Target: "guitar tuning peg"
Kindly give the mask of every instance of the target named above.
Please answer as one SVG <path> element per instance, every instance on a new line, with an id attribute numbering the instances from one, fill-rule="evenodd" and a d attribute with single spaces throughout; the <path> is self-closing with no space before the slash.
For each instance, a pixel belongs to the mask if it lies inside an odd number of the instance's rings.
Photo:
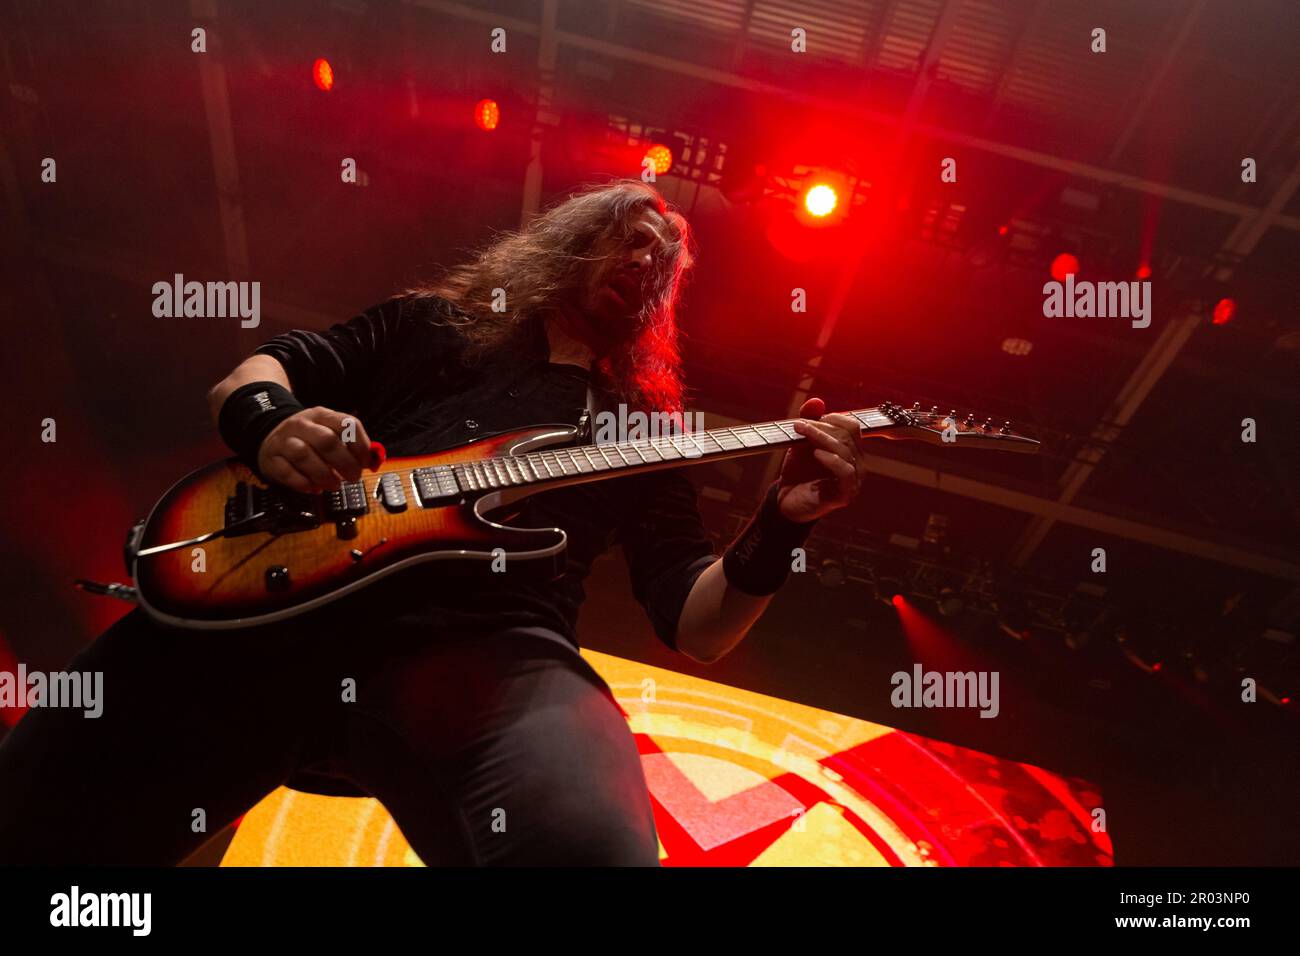
<path id="1" fill-rule="evenodd" d="M 972 425 L 975 421 L 975 416 L 973 412 L 968 412 L 963 424 Z"/>
<path id="2" fill-rule="evenodd" d="M 999 430 L 1001 434 L 1010 434 L 1012 430 L 1010 426 L 1010 422 L 1006 421 L 1000 430 Z"/>

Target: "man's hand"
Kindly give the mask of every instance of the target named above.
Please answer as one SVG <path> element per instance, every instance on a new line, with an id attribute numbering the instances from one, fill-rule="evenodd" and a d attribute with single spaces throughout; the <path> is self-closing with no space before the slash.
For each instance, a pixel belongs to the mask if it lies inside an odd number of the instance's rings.
<path id="1" fill-rule="evenodd" d="M 324 407 L 313 407 L 294 414 L 278 424 L 265 438 L 258 451 L 258 468 L 266 478 L 300 492 L 316 492 L 338 489 L 342 480 L 357 481 L 370 460 L 370 440 L 359 419 Z"/>
<path id="2" fill-rule="evenodd" d="M 825 402 L 818 398 L 809 398 L 800 409 L 801 419 L 792 426 L 806 440 L 787 451 L 779 479 L 778 501 L 782 515 L 795 522 L 807 523 L 848 504 L 858 493 L 864 468 L 862 462 L 863 439 L 860 425 L 848 415 L 825 413 Z"/>

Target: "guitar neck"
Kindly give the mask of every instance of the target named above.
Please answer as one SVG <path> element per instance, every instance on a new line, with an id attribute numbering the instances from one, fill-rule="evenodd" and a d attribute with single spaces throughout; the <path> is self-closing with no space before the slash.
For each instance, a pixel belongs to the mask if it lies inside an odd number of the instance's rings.
<path id="1" fill-rule="evenodd" d="M 505 457 L 481 459 L 415 471 L 416 484 L 422 490 L 450 492 L 450 478 L 462 493 L 546 484 L 566 484 L 737 457 L 785 447 L 804 440 L 793 428 L 797 418 L 672 434 L 623 441 L 556 448 Z M 845 413 L 859 422 L 863 431 L 877 431 L 897 427 L 897 422 L 878 407 Z"/>

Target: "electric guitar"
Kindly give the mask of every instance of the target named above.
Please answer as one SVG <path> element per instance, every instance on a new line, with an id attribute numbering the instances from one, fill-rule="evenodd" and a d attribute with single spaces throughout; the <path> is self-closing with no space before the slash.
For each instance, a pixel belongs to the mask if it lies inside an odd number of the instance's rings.
<path id="1" fill-rule="evenodd" d="M 565 425 L 540 426 L 483 438 L 431 455 L 393 459 L 336 491 L 308 495 L 265 483 L 237 458 L 221 461 L 192 472 L 170 488 L 145 519 L 130 530 L 124 556 L 137 587 L 92 586 L 102 593 L 127 594 L 160 622 L 192 628 L 238 628 L 273 622 L 324 605 L 399 571 L 427 562 L 446 562 L 439 571 L 506 560 L 512 573 L 521 566 L 555 578 L 562 572 L 566 537 L 564 530 L 515 528 L 492 519 L 518 500 L 535 493 L 574 484 L 782 449 L 804 440 L 787 420 L 577 447 L 578 429 Z M 866 435 L 1033 453 L 1040 444 L 1004 426 L 887 403 L 850 413 Z"/>

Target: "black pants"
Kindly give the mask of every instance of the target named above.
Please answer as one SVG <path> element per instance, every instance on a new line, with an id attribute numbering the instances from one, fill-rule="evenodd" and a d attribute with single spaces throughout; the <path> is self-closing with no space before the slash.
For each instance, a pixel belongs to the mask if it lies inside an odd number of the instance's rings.
<path id="1" fill-rule="evenodd" d="M 306 768 L 322 769 L 382 801 L 420 858 L 429 865 L 658 865 L 657 842 L 648 795 L 633 737 L 605 682 L 569 647 L 529 634 L 435 634 L 410 632 L 329 609 L 282 624 L 238 631 L 201 632 L 163 627 L 138 610 L 127 615 L 77 657 L 67 670 L 103 672 L 103 716 L 87 719 L 80 710 L 32 708 L 0 744 L 0 863 L 176 864 L 275 788 Z M 206 832 L 195 832 L 196 809 L 206 815 Z"/>

